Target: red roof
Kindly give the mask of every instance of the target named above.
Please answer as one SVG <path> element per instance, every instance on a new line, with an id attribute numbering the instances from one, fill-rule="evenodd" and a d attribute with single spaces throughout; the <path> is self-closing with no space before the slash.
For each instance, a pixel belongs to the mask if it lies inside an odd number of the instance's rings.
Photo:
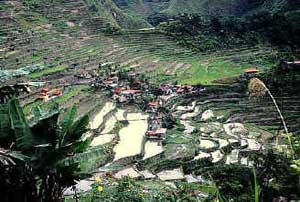
<path id="1" fill-rule="evenodd" d="M 148 105 L 151 106 L 158 106 L 159 104 L 159 102 L 157 101 L 153 101 L 155 102 L 149 102 Z"/>
<path id="2" fill-rule="evenodd" d="M 119 87 L 114 89 L 114 93 L 119 94 L 126 89 Z"/>
<path id="3" fill-rule="evenodd" d="M 114 81 L 118 80 L 118 77 L 116 76 L 112 77 L 110 77 L 106 80 L 110 81 Z"/>
<path id="4" fill-rule="evenodd" d="M 142 92 L 139 90 L 128 89 L 130 90 L 126 90 L 122 91 L 122 93 L 127 94 L 136 94 Z"/>
<path id="5" fill-rule="evenodd" d="M 169 85 L 161 85 L 161 90 L 164 91 L 168 91 L 170 89 Z"/>
<path id="6" fill-rule="evenodd" d="M 43 88 L 42 87 L 41 92 L 49 92 L 49 88 Z"/>
<path id="7" fill-rule="evenodd" d="M 184 92 L 184 88 L 179 88 L 177 91 L 177 93 L 183 93 Z"/>
<path id="8" fill-rule="evenodd" d="M 244 72 L 247 73 L 255 73 L 259 72 L 259 70 L 255 68 L 248 68 L 250 69 L 245 69 Z"/>
<path id="9" fill-rule="evenodd" d="M 160 135 L 161 134 L 165 134 L 167 130 L 164 128 L 159 128 L 161 129 L 157 129 L 156 131 L 147 131 L 147 135 L 152 136 Z"/>
<path id="10" fill-rule="evenodd" d="M 109 84 L 113 84 L 115 82 L 111 80 L 106 80 L 108 81 L 104 81 L 103 83 L 109 85 Z"/>
<path id="11" fill-rule="evenodd" d="M 294 61 L 292 62 L 287 62 L 287 64 L 298 64 L 296 65 L 300 64 L 300 61 Z"/>

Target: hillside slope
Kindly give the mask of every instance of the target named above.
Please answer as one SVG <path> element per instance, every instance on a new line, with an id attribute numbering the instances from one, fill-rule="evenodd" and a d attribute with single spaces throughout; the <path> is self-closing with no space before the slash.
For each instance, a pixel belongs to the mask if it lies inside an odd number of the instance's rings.
<path id="1" fill-rule="evenodd" d="M 198 14 L 204 16 L 235 16 L 239 17 L 252 14 L 261 11 L 269 11 L 273 13 L 280 12 L 284 12 L 294 10 L 299 10 L 300 6 L 300 2 L 289 0 L 222 0 L 156 0 L 149 0 L 145 1 L 137 0 L 114 0 L 115 3 L 123 10 L 128 13 L 134 14 L 136 16 L 140 16 L 145 19 L 158 18 L 164 18 L 167 16 L 170 18 L 177 15 L 184 13 L 193 14 Z"/>
<path id="2" fill-rule="evenodd" d="M 181 13 L 198 13 L 204 15 L 219 15 L 224 16 L 228 15 L 241 16 L 249 14 L 255 12 L 264 10 L 273 12 L 277 12 L 287 10 L 294 9 L 295 2 L 288 0 L 266 0 L 262 1 L 258 0 L 205 0 L 195 1 L 191 0 L 189 1 L 173 0 L 169 2 L 169 7 L 167 10 L 163 11 L 169 14 L 174 15 Z"/>
<path id="3" fill-rule="evenodd" d="M 118 7 L 115 4 L 112 0 L 104 0 L 100 1 L 96 0 L 80 0 L 76 1 L 70 0 L 61 1 L 57 0 L 50 1 L 42 0 L 25 0 L 18 3 L 20 9 L 26 10 L 26 13 L 39 13 L 43 15 L 48 18 L 56 18 L 60 20 L 71 20 L 79 22 L 84 25 L 92 21 L 96 21 L 95 23 L 99 25 L 100 24 L 104 27 L 109 24 L 117 27 L 128 28 L 126 29 L 141 27 L 146 27 L 148 26 L 147 22 L 129 16 L 125 13 Z M 10 1 L 4 1 L 5 3 Z"/>

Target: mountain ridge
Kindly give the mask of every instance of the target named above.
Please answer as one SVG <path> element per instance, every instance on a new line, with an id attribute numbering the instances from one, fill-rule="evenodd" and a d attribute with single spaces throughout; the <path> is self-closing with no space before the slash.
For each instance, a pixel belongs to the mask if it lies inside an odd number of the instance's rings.
<path id="1" fill-rule="evenodd" d="M 255 13 L 265 11 L 273 13 L 294 11 L 295 10 L 299 10 L 300 6 L 300 2 L 289 0 L 146 0 L 113 0 L 117 6 L 123 10 L 124 12 L 132 14 L 137 17 L 141 17 L 146 20 L 147 19 L 157 17 L 166 18 L 166 16 L 169 18 L 185 13 L 190 14 L 197 14 L 203 16 L 231 16 L 240 17 L 254 14 Z"/>

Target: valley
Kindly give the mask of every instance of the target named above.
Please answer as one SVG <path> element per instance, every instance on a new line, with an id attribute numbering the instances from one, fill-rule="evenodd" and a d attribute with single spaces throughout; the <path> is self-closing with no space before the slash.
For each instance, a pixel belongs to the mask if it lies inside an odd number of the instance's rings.
<path id="1" fill-rule="evenodd" d="M 21 120 L 27 120 L 29 127 L 45 127 L 45 131 L 50 131 L 52 124 L 49 117 L 57 113 L 57 123 L 63 123 L 55 130 L 66 134 L 84 131 L 80 140 L 85 143 L 71 151 L 60 148 L 67 139 L 61 138 L 57 147 L 64 158 L 54 165 L 65 165 L 80 176 L 60 190 L 64 201 L 167 201 L 173 196 L 175 201 L 218 201 L 220 192 L 234 201 L 251 201 L 253 172 L 263 170 L 262 161 L 270 155 L 276 155 L 270 179 L 284 166 L 293 167 L 288 163 L 282 163 L 285 159 L 296 158 L 297 146 L 290 146 L 300 131 L 299 121 L 300 117 L 298 53 L 294 48 L 279 47 L 268 41 L 249 45 L 236 36 L 233 47 L 218 48 L 220 38 L 205 31 L 205 38 L 169 31 L 165 26 L 173 28 L 172 20 L 186 20 L 182 13 L 217 16 L 220 11 L 226 15 L 242 16 L 267 8 L 274 12 L 298 12 L 290 9 L 291 1 L 275 1 L 258 4 L 246 2 L 245 7 L 239 7 L 241 1 L 230 6 L 227 1 L 190 1 L 184 5 L 178 0 L 163 1 L 83 0 L 78 1 L 70 0 L 26 0 L 22 1 L 0 1 L 0 73 L 1 101 L 0 114 L 2 118 L 0 138 L 5 151 L 15 147 L 13 141 L 7 149 L 7 143 L 2 140 L 8 132 L 17 128 L 12 122 L 10 98 L 17 97 L 21 109 L 15 107 Z M 295 178 L 282 196 L 281 187 L 284 180 L 280 178 L 272 188 L 276 195 L 264 195 L 269 199 L 284 196 L 298 198 L 297 193 L 291 193 L 296 186 L 298 174 L 290 174 L 287 179 Z M 48 140 L 33 146 L 34 153 L 52 146 Z M 68 120 L 65 116 L 74 118 L 74 126 L 78 126 L 77 131 L 63 128 Z M 151 20 L 154 15 L 164 15 L 162 24 L 156 27 Z M 200 47 L 215 47 L 202 51 L 196 44 L 200 43 Z M 255 77 L 261 83 L 250 85 Z M 13 89 L 13 96 L 7 93 L 7 89 Z M 45 124 L 38 125 L 39 120 L 46 120 Z M 79 127 L 84 122 L 88 130 Z M 263 179 L 262 174 L 258 173 L 259 180 Z M 27 149 L 23 154 L 31 153 Z M 76 113 L 71 110 L 76 106 Z"/>

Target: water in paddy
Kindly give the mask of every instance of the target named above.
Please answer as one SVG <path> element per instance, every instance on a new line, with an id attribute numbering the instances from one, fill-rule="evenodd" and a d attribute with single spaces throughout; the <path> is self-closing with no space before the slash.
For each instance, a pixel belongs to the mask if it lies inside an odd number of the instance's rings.
<path id="1" fill-rule="evenodd" d="M 102 130 L 100 135 L 94 138 L 91 144 L 91 146 L 96 146 L 105 144 L 111 142 L 116 135 L 113 131 L 116 125 L 117 121 L 124 120 L 124 114 L 125 110 L 119 109 L 118 109 L 116 113 L 115 113 L 106 121 L 105 122 L 104 129 Z M 103 112 L 99 112 L 102 114 L 103 114 Z M 106 108 L 105 111 L 108 111 Z"/>
<path id="2" fill-rule="evenodd" d="M 142 149 L 143 140 L 148 127 L 147 116 L 141 113 L 130 113 L 128 114 L 127 115 L 127 119 L 129 123 L 126 127 L 122 128 L 119 133 L 120 141 L 114 148 L 115 156 L 114 160 L 117 160 L 123 158 L 140 154 Z"/>
<path id="3" fill-rule="evenodd" d="M 145 153 L 143 159 L 146 159 L 154 156 L 163 152 L 163 147 L 161 143 L 157 141 L 148 141 L 150 140 L 146 141 L 145 146 Z"/>
<path id="4" fill-rule="evenodd" d="M 111 102 L 107 102 L 101 110 L 94 118 L 90 123 L 90 127 L 91 129 L 95 129 L 99 128 L 99 127 L 103 122 L 103 120 L 104 116 L 115 108 L 115 104 Z"/>

